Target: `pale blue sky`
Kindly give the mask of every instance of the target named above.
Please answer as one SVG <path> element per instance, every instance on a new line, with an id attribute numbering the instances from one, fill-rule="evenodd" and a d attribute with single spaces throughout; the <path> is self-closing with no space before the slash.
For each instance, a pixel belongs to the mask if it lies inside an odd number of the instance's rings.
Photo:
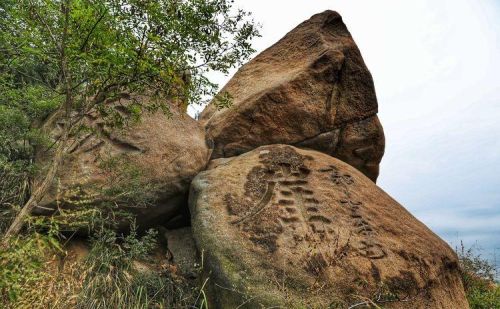
<path id="1" fill-rule="evenodd" d="M 254 13 L 255 20 L 262 24 L 262 37 L 254 41 L 258 53 L 275 42 L 301 22 L 316 13 L 329 9 L 338 11 L 355 39 L 374 78 L 379 104 L 379 116 L 386 133 L 386 153 L 382 161 L 379 185 L 437 233 L 454 246 L 463 240 L 470 246 L 476 242 L 485 250 L 483 254 L 491 258 L 495 247 L 500 261 L 500 0 L 442 0 L 398 1 L 380 0 L 236 0 L 236 5 Z M 223 86 L 230 77 L 213 76 Z"/>

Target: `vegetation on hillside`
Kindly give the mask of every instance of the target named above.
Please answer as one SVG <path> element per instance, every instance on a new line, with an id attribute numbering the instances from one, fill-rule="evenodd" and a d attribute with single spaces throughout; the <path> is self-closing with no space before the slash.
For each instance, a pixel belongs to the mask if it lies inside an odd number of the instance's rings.
<path id="1" fill-rule="evenodd" d="M 110 229 L 102 229 L 91 241 L 89 252 L 83 252 L 82 256 L 77 256 L 78 250 L 66 250 L 58 240 L 38 233 L 33 233 L 16 239 L 9 249 L 0 249 L 0 300 L 3 308 L 93 308 L 202 308 L 203 298 L 197 287 L 176 274 L 157 245 L 157 234 L 152 230 L 142 236 L 136 235 L 134 228 L 129 235 L 119 235 Z"/>
<path id="2" fill-rule="evenodd" d="M 75 249 L 67 250 L 63 245 L 65 241 L 52 234 L 42 234 L 34 232 L 19 237 L 9 249 L 0 249 L 0 280 L 1 304 L 6 308 L 160 308 L 205 308 L 206 304 L 203 290 L 177 274 L 175 270 L 158 247 L 156 234 L 153 230 L 141 236 L 137 235 L 133 227 L 129 235 L 119 235 L 114 231 L 104 228 L 91 239 L 89 251 L 79 258 L 74 256 Z M 462 248 L 458 252 L 463 282 L 471 309 L 500 309 L 500 287 L 494 280 L 495 266 L 480 256 L 472 249 Z M 383 304 L 379 304 L 375 301 L 362 302 L 374 308 L 383 308 Z"/>
<path id="3" fill-rule="evenodd" d="M 498 265 L 495 265 L 475 252 L 473 248 L 465 249 L 464 245 L 462 244 L 460 249 L 457 250 L 460 264 L 462 281 L 464 286 L 469 304 L 471 309 L 495 309 L 500 308 L 500 286 L 497 281 Z"/>

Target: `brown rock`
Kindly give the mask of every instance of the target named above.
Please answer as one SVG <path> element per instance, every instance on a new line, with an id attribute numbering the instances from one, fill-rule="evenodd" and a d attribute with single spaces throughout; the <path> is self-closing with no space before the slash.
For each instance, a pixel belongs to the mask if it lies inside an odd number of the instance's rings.
<path id="1" fill-rule="evenodd" d="M 319 152 L 304 150 L 284 145 L 271 145 L 258 148 L 201 173 L 192 182 L 190 198 L 193 232 L 199 251 L 204 253 L 205 272 L 209 275 L 213 297 L 213 306 L 217 308 L 234 308 L 244 303 L 243 308 L 279 307 L 290 308 L 346 308 L 370 300 L 387 308 L 468 308 L 459 274 L 457 257 L 449 246 L 359 171 L 339 160 Z"/>
<path id="2" fill-rule="evenodd" d="M 209 138 L 213 139 L 215 146 L 212 158 L 231 157 L 251 150 L 262 145 L 281 143 L 313 148 L 339 158 L 360 170 L 371 179 L 375 181 L 378 175 L 378 167 L 384 151 L 384 134 L 377 117 L 377 101 L 372 78 L 354 41 L 338 13 L 330 10 L 312 17 L 298 26 L 278 42 L 260 54 L 241 68 L 221 91 L 229 93 L 233 98 L 233 106 L 219 111 L 214 104 L 209 105 L 201 115 L 201 122 L 205 125 Z"/>
<path id="3" fill-rule="evenodd" d="M 55 209 L 57 204 L 62 208 L 75 209 L 92 205 L 113 204 L 116 210 L 125 210 L 135 215 L 138 223 L 141 228 L 169 220 L 187 210 L 187 195 L 190 183 L 196 174 L 206 167 L 211 152 L 207 146 L 203 129 L 195 120 L 171 107 L 170 114 L 160 111 L 153 113 L 145 112 L 139 122 L 133 122 L 122 129 L 108 127 L 105 123 L 92 115 L 86 115 L 83 121 L 85 128 L 81 133 L 72 138 L 67 154 L 50 190 L 35 211 L 39 214 L 48 214 L 47 209 Z M 56 139 L 64 128 L 64 123 L 59 122 L 56 115 L 44 126 L 51 129 L 52 136 Z M 125 98 L 111 105 L 120 114 L 128 113 L 126 108 L 133 98 Z M 37 159 L 42 162 L 50 162 L 51 152 L 41 152 Z"/>

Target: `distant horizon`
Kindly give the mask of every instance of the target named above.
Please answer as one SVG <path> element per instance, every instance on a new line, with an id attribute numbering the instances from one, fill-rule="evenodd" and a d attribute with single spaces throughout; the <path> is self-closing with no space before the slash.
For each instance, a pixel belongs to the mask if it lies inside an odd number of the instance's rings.
<path id="1" fill-rule="evenodd" d="M 286 11 L 282 3 L 259 0 L 248 1 L 236 0 L 234 5 L 253 13 L 254 20 L 262 25 L 262 37 L 255 40 L 256 55 L 273 44 L 300 23 L 315 14 L 329 9 L 339 12 L 355 40 L 374 79 L 379 103 L 379 114 L 386 136 L 386 151 L 383 159 L 377 184 L 454 248 L 463 241 L 467 248 L 476 244 L 483 249 L 483 256 L 493 261 L 496 249 L 500 253 L 500 120 L 500 82 L 496 80 L 500 67 L 500 4 L 492 0 L 474 2 L 445 0 L 438 3 L 428 0 L 415 3 L 406 3 L 358 1 L 298 0 L 286 4 Z M 212 78 L 222 87 L 237 70 L 233 69 L 228 76 L 213 73 Z M 190 106 L 189 113 L 193 115 L 202 109 L 198 106 Z"/>

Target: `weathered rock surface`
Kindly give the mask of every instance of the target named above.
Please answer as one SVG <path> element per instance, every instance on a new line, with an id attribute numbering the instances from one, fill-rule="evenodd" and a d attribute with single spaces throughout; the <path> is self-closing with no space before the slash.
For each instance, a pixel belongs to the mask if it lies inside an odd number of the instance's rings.
<path id="1" fill-rule="evenodd" d="M 187 209 L 187 197 L 190 183 L 196 174 L 205 168 L 208 162 L 211 150 L 207 147 L 203 128 L 193 119 L 171 107 L 171 115 L 159 111 L 154 113 L 144 112 L 139 122 L 133 123 L 123 129 L 111 128 L 92 115 L 86 115 L 84 120 L 85 130 L 72 139 L 64 161 L 50 190 L 36 210 L 37 213 L 47 213 L 46 209 L 54 209 L 58 203 L 61 208 L 74 208 L 83 203 L 97 204 L 106 202 L 116 204 L 119 210 L 124 210 L 135 214 L 140 228 L 167 221 Z M 56 116 L 45 125 L 52 130 L 52 136 L 57 138 L 64 129 L 64 123 L 59 123 Z M 127 97 L 112 105 L 120 113 L 127 114 L 127 108 L 133 98 Z M 42 162 L 50 160 L 51 156 L 50 152 L 43 152 L 37 157 Z"/>
<path id="2" fill-rule="evenodd" d="M 208 170 L 200 173 L 192 182 L 190 198 L 193 232 L 199 250 L 204 253 L 204 265 L 211 285 L 214 307 L 219 308 L 249 308 L 273 307 L 300 308 L 345 308 L 370 299 L 388 308 L 468 308 L 458 270 L 457 256 L 449 246 L 365 176 L 352 167 L 326 154 L 285 145 L 272 145 L 261 147 L 227 161 L 219 161 Z"/>
<path id="3" fill-rule="evenodd" d="M 200 121 L 205 125 L 208 137 L 214 140 L 215 146 L 212 158 L 229 157 L 241 154 L 263 145 L 282 143 L 318 150 L 339 158 L 353 166 L 375 181 L 379 173 L 379 164 L 384 152 L 385 141 L 382 127 L 376 115 L 378 108 L 372 77 L 366 66 L 356 45 L 338 13 L 330 10 L 312 17 L 298 26 L 279 41 L 242 67 L 221 91 L 229 93 L 233 98 L 233 106 L 219 111 L 214 104 L 209 105 L 201 114 Z"/>
<path id="4" fill-rule="evenodd" d="M 172 261 L 178 268 L 178 273 L 188 279 L 193 279 L 197 278 L 198 274 L 199 261 L 197 255 L 197 249 L 192 234 L 191 227 L 184 227 L 179 229 L 169 230 L 164 233 L 164 236 L 167 241 L 167 247 L 172 257 Z"/>

